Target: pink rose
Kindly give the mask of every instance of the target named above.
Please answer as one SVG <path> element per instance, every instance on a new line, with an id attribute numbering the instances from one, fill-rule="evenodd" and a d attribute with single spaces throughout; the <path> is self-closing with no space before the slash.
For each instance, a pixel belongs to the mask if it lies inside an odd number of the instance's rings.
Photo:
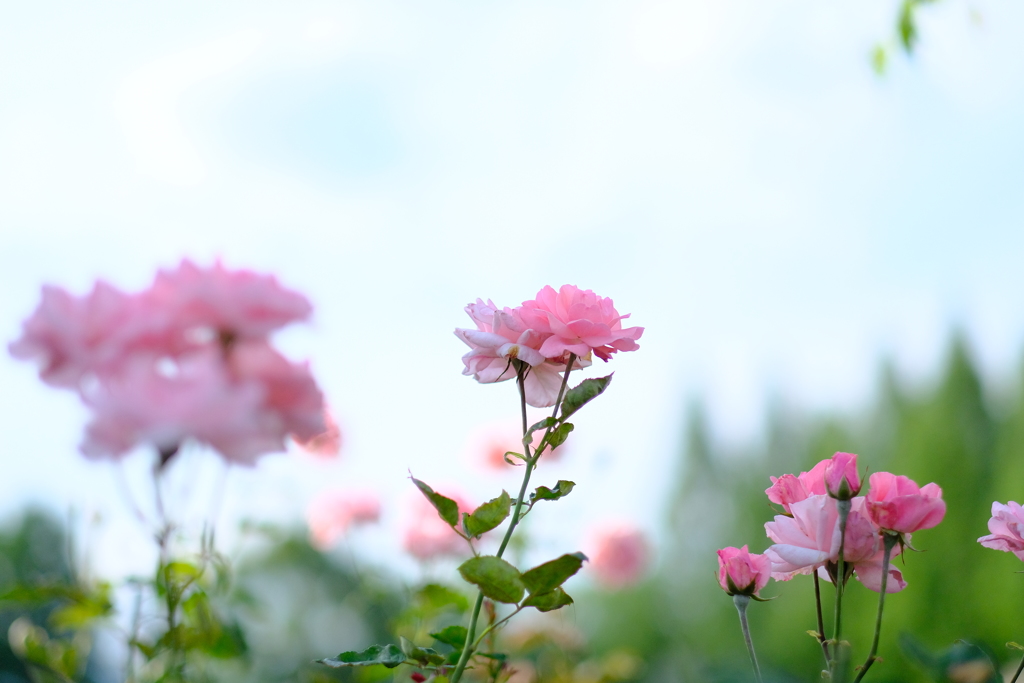
<path id="1" fill-rule="evenodd" d="M 848 500 L 860 493 L 861 483 L 857 469 L 856 454 L 837 452 L 827 462 L 824 472 L 825 485 L 829 495 L 840 500 Z"/>
<path id="2" fill-rule="evenodd" d="M 743 548 L 728 547 L 717 551 L 719 567 L 718 580 L 721 587 L 730 595 L 756 595 L 766 586 L 771 574 L 771 560 L 765 555 L 748 553 L 748 546 L 744 544 Z"/>
<path id="3" fill-rule="evenodd" d="M 312 545 L 322 550 L 328 549 L 353 526 L 377 522 L 380 517 L 380 502 L 376 494 L 369 492 L 354 492 L 326 491 L 315 498 L 310 505 L 307 514 Z"/>
<path id="4" fill-rule="evenodd" d="M 339 424 L 329 409 L 325 405 L 322 416 L 325 426 L 325 430 L 309 438 L 302 438 L 292 433 L 292 438 L 302 451 L 317 458 L 326 459 L 334 458 L 339 454 L 342 443 L 342 436 Z"/>
<path id="5" fill-rule="evenodd" d="M 934 527 L 943 520 L 947 506 L 941 497 L 941 489 L 935 482 L 919 488 L 917 484 L 907 477 L 894 475 L 886 472 L 876 472 L 870 476 L 867 496 L 867 505 L 872 521 L 881 528 L 901 533 L 906 533 Z"/>
<path id="6" fill-rule="evenodd" d="M 809 574 L 822 568 L 835 572 L 842 538 L 838 520 L 839 516 L 836 499 L 823 495 L 814 495 L 790 505 L 792 516 L 779 515 L 765 525 L 767 534 L 775 543 L 764 553 L 772 561 L 772 579 L 788 580 L 799 574 Z M 847 520 L 844 561 L 852 566 L 859 580 L 868 588 L 876 591 L 880 589 L 882 546 L 879 530 L 866 514 L 864 497 L 853 498 Z M 887 592 L 896 592 L 906 586 L 897 570 L 890 568 L 891 581 L 887 587 Z"/>
<path id="7" fill-rule="evenodd" d="M 818 463 L 808 472 L 802 472 L 797 476 L 786 474 L 778 478 L 770 477 L 773 485 L 765 491 L 770 501 L 783 506 L 785 512 L 790 512 L 790 504 L 804 500 L 813 495 L 822 495 L 826 493 L 824 477 L 825 469 L 830 464 L 830 460 L 823 460 Z"/>
<path id="8" fill-rule="evenodd" d="M 996 502 L 992 503 L 992 515 L 987 525 L 991 534 L 978 539 L 979 543 L 985 547 L 1013 553 L 1018 559 L 1024 560 L 1024 509 L 1017 503 L 1009 500 L 1006 505 Z"/>
<path id="9" fill-rule="evenodd" d="M 651 548 L 643 532 L 628 523 L 618 522 L 599 527 L 594 531 L 588 544 L 589 568 L 600 583 L 609 588 L 622 588 L 637 582 L 643 575 L 651 559 Z"/>
<path id="10" fill-rule="evenodd" d="M 444 556 L 460 556 L 469 553 L 468 544 L 455 530 L 441 519 L 432 505 L 418 492 L 411 502 L 410 513 L 403 536 L 403 546 L 406 551 L 418 560 L 425 561 Z M 449 490 L 434 490 L 455 501 L 460 513 L 471 513 L 475 508 L 460 495 Z"/>
<path id="11" fill-rule="evenodd" d="M 633 351 L 639 348 L 637 342 L 645 329 L 641 327 L 622 328 L 621 320 L 630 316 L 617 314 L 611 299 L 598 296 L 590 290 L 582 290 L 572 285 L 563 285 L 557 292 L 550 286 L 543 287 L 534 300 L 524 302 L 521 307 L 521 316 L 525 325 L 545 336 L 538 351 L 547 358 L 561 358 L 571 352 L 582 358 L 589 358 L 591 352 L 606 361 L 617 351 Z"/>
<path id="12" fill-rule="evenodd" d="M 511 360 L 518 360 L 530 366 L 524 382 L 527 403 L 536 408 L 553 406 L 563 380 L 566 360 L 559 362 L 546 359 L 538 350 L 546 336 L 525 326 L 520 316 L 520 309 L 498 309 L 489 299 L 486 303 L 479 299 L 466 307 L 466 312 L 476 324 L 477 329 L 456 329 L 455 334 L 472 349 L 463 356 L 464 375 L 472 375 L 479 383 L 491 383 L 514 379 L 517 374 Z M 589 366 L 591 362 L 578 358 L 573 370 Z"/>
<path id="13" fill-rule="evenodd" d="M 209 330 L 225 339 L 266 337 L 269 333 L 290 323 L 305 320 L 313 312 L 310 303 L 302 294 L 283 288 L 274 276 L 260 274 L 245 270 L 228 270 L 218 261 L 210 268 L 200 268 L 185 258 L 176 270 L 163 270 L 158 273 L 151 289 L 144 294 L 150 306 L 171 313 L 176 327 L 183 330 L 200 329 Z"/>

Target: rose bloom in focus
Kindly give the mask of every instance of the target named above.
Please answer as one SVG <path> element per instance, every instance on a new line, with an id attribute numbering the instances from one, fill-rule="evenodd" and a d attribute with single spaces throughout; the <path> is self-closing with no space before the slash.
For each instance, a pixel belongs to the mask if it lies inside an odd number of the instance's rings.
<path id="1" fill-rule="evenodd" d="M 602 585 L 609 588 L 620 589 L 635 583 L 641 579 L 651 561 L 651 547 L 646 537 L 639 529 L 625 522 L 616 522 L 598 528 L 592 532 L 591 539 L 587 546 L 591 550 L 587 554 L 590 560 L 588 568 Z"/>

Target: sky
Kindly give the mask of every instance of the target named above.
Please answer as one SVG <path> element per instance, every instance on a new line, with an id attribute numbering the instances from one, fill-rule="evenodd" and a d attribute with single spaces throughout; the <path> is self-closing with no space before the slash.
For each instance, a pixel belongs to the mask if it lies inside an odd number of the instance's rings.
<path id="1" fill-rule="evenodd" d="M 613 388 L 578 418 L 568 457 L 540 469 L 538 483 L 565 477 L 580 484 L 548 522 L 532 521 L 531 533 L 542 550 L 571 551 L 579 529 L 622 518 L 658 535 L 666 494 L 678 476 L 685 406 L 696 397 L 706 401 L 716 437 L 736 445 L 756 441 L 769 401 L 779 397 L 813 411 L 857 410 L 871 399 L 881 357 L 889 357 L 911 381 L 926 382 L 942 359 L 952 327 L 965 330 L 987 374 L 1003 378 L 1016 368 L 1024 338 L 1022 165 L 1024 161 L 1024 6 L 1008 1 L 945 1 L 921 10 L 921 44 L 912 59 L 897 54 L 884 78 L 872 73 L 868 56 L 876 42 L 891 40 L 897 3 L 836 0 L 429 1 L 249 2 L 21 3 L 0 9 L 0 340 L 14 340 L 46 282 L 83 294 L 97 277 L 134 291 L 183 258 L 274 273 L 316 306 L 312 323 L 282 332 L 277 341 L 293 359 L 308 358 L 345 432 L 342 456 L 327 463 L 296 454 L 266 457 L 254 470 L 231 470 L 216 504 L 223 469 L 209 453 L 184 458 L 171 483 L 182 519 L 295 521 L 318 491 L 372 489 L 386 498 L 384 526 L 352 541 L 374 557 L 410 567 L 396 547 L 412 493 L 407 474 L 461 490 L 478 503 L 516 484 L 515 474 L 490 474 L 475 462 L 470 436 L 489 425 L 516 422 L 517 400 L 512 384 L 480 386 L 460 373 L 463 347 L 451 330 L 469 324 L 462 307 L 479 297 L 513 307 L 547 285 L 576 284 L 610 298 L 645 331 L 639 352 L 615 356 Z M 30 366 L 2 354 L 0 361 L 1 516 L 31 502 L 101 520 L 86 543 L 101 571 L 143 571 L 147 561 L 122 550 L 146 541 L 123 490 L 146 509 L 148 455 L 138 452 L 119 465 L 87 462 L 76 452 L 87 415 L 74 396 L 41 385 Z"/>

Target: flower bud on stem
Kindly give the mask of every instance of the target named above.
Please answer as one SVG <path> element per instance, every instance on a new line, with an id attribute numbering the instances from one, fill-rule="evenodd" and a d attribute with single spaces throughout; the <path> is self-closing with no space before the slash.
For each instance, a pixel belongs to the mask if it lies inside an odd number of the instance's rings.
<path id="1" fill-rule="evenodd" d="M 531 454 L 529 445 L 524 442 L 525 467 L 521 488 L 515 504 L 508 528 L 496 554 L 497 558 L 501 558 L 520 519 L 522 509 L 533 468 L 536 462 L 537 456 Z M 471 617 L 464 648 L 449 683 L 459 683 L 475 647 L 474 641 L 479 614 L 483 603 L 484 595 L 479 592 Z M 525 438 L 529 429 L 526 407 L 526 396 L 524 383 L 529 366 L 521 361 L 513 360 L 517 373 L 517 383 L 520 395 L 522 429 Z M 557 417 L 568 382 L 569 375 L 576 361 L 576 354 L 570 353 L 561 385 L 556 400 L 552 417 Z"/>
<path id="2" fill-rule="evenodd" d="M 884 541 L 884 547 L 881 582 L 877 615 L 873 640 L 869 654 L 854 682 L 859 683 L 875 660 L 879 641 L 885 596 L 892 549 L 900 539 L 900 533 L 888 531 L 883 531 Z"/>
<path id="3" fill-rule="evenodd" d="M 739 615 L 741 627 L 752 665 L 754 670 L 756 681 L 759 683 L 763 682 L 749 630 L 746 613 L 747 607 L 751 599 L 749 595 L 735 594 L 733 600 Z"/>

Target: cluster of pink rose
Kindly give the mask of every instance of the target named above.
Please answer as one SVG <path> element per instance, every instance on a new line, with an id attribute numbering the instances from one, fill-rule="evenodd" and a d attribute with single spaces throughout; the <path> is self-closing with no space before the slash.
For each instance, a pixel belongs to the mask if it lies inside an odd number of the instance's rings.
<path id="1" fill-rule="evenodd" d="M 832 458 L 821 461 L 808 472 L 771 479 L 773 484 L 766 491 L 770 501 L 783 507 L 784 513 L 765 525 L 768 537 L 775 542 L 763 555 L 749 553 L 747 546 L 718 550 L 720 586 L 730 594 L 756 595 L 770 579 L 788 580 L 799 574 L 817 573 L 823 578 L 835 582 L 841 548 L 844 563 L 868 589 L 881 591 L 883 567 L 883 533 L 899 534 L 904 542 L 909 542 L 911 533 L 936 526 L 945 517 L 946 507 L 940 487 L 934 483 L 921 487 L 907 477 L 878 471 L 869 477 L 866 495 L 858 495 L 862 487 L 854 454 L 836 453 Z M 886 593 L 902 591 L 907 585 L 899 571 L 889 566 Z M 844 535 L 840 523 L 840 500 L 849 504 Z M 895 550 L 902 551 L 902 542 Z"/>
<path id="2" fill-rule="evenodd" d="M 8 347 L 15 358 L 39 361 L 41 379 L 52 386 L 76 390 L 93 414 L 80 449 L 91 458 L 118 458 L 142 443 L 153 445 L 166 461 L 189 439 L 209 445 L 231 462 L 251 465 L 260 454 L 285 450 L 286 437 L 315 442 L 319 449 L 337 448 L 337 425 L 328 431 L 322 395 L 305 363 L 290 362 L 271 345 L 269 337 L 273 331 L 310 316 L 311 306 L 304 296 L 281 286 L 273 276 L 225 269 L 220 263 L 203 269 L 185 259 L 176 269 L 159 272 L 149 289 L 130 295 L 100 280 L 86 296 L 77 297 L 58 287 L 44 286 L 40 306 L 24 323 L 22 336 Z"/>
<path id="3" fill-rule="evenodd" d="M 544 287 L 533 300 L 526 301 L 516 308 L 499 308 L 491 301 L 478 300 L 465 308 L 477 329 L 456 329 L 454 333 L 472 349 L 463 356 L 464 375 L 470 375 L 483 384 L 513 379 L 518 374 L 511 364 L 514 359 L 530 366 L 524 384 L 527 403 L 535 407 L 547 407 L 554 404 L 571 353 L 577 358 L 572 370 L 589 366 L 594 355 L 607 362 L 615 352 L 637 350 L 643 327 L 622 328 L 621 320 L 630 316 L 618 314 L 611 299 L 565 284 L 557 292 L 550 286 Z"/>

